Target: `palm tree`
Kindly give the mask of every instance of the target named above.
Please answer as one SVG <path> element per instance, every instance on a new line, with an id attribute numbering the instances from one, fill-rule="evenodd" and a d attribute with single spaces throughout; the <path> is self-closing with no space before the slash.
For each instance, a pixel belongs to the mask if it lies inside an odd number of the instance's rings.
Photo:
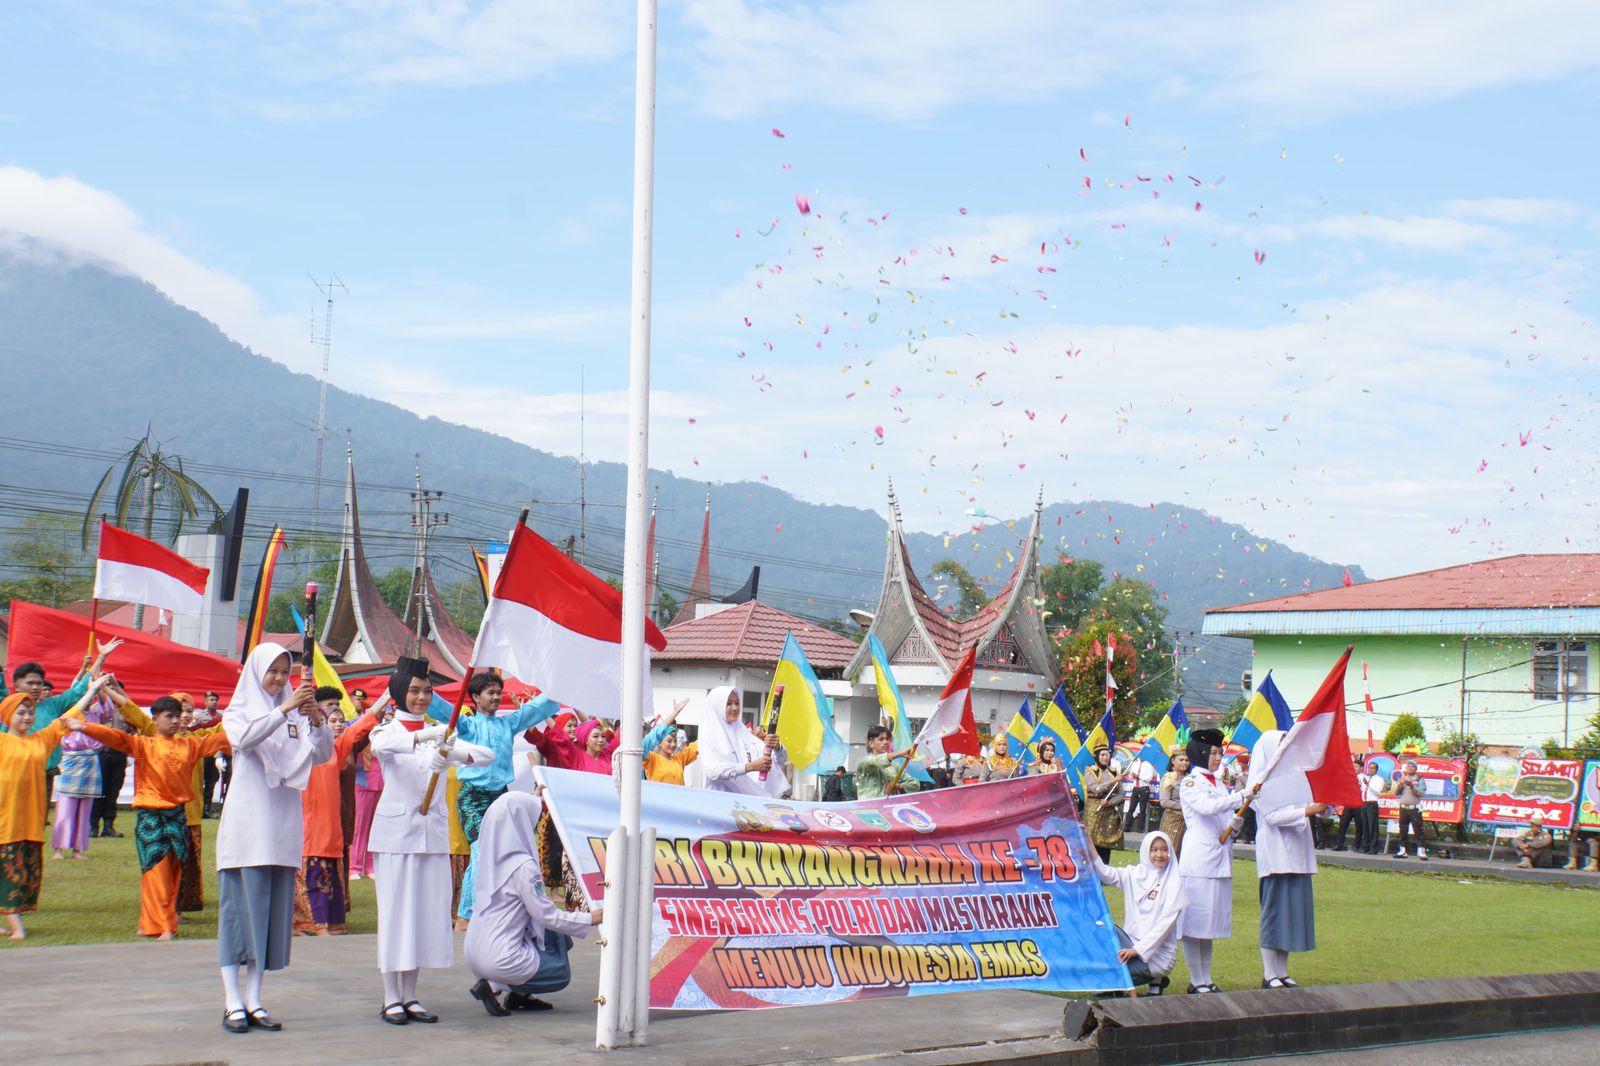
<path id="1" fill-rule="evenodd" d="M 147 539 L 157 539 L 158 525 L 162 540 L 171 545 L 188 524 L 200 517 L 202 505 L 209 507 L 213 519 L 222 512 L 221 506 L 199 482 L 185 473 L 183 457 L 162 451 L 162 445 L 154 441 L 148 426 L 146 435 L 112 465 L 101 478 L 90 500 L 83 519 L 82 542 L 87 551 L 99 516 L 110 513 L 119 527 L 128 528 L 129 519 L 135 515 L 142 520 L 142 535 Z M 136 605 L 133 627 L 141 629 L 144 605 Z"/>

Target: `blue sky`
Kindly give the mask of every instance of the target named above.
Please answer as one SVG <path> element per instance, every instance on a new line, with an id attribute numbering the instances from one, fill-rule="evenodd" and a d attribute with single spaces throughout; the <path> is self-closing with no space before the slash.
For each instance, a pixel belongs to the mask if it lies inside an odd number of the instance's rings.
<path id="1" fill-rule="evenodd" d="M 1359 561 L 1378 576 L 1518 551 L 1600 550 L 1595 500 L 1597 151 L 1594 144 L 1600 13 L 1559 3 L 1123 4 L 851 0 L 811 5 L 698 0 L 662 5 L 652 464 L 713 481 L 763 477 L 806 498 L 876 507 L 893 475 L 915 529 L 962 529 L 968 508 L 1020 514 L 1043 483 L 1047 498 L 1110 498 L 1198 505 L 1323 557 Z M 305 272 L 337 272 L 351 288 L 334 312 L 334 383 L 443 418 L 477 410 L 481 426 L 559 453 L 576 451 L 579 366 L 587 377 L 589 455 L 620 460 L 625 420 L 633 8 L 613 1 L 101 3 L 79 0 L 0 13 L 0 228 L 124 265 L 265 355 L 302 370 L 321 360 L 307 336 L 319 300 Z"/>

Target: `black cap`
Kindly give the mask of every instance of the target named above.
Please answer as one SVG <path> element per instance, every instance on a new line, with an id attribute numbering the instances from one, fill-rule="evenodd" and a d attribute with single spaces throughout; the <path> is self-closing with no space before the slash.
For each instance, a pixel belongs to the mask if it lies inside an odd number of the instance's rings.
<path id="1" fill-rule="evenodd" d="M 1200 729 L 1191 731 L 1189 740 L 1185 747 L 1185 751 L 1190 761 L 1191 767 L 1205 770 L 1209 768 L 1211 749 L 1222 747 L 1226 742 L 1223 733 L 1216 729 Z"/>
<path id="2" fill-rule="evenodd" d="M 395 670 L 388 683 L 388 691 L 397 709 L 403 710 L 407 691 L 413 678 L 427 679 L 429 675 L 429 663 L 427 659 L 400 657 L 396 663 Z"/>

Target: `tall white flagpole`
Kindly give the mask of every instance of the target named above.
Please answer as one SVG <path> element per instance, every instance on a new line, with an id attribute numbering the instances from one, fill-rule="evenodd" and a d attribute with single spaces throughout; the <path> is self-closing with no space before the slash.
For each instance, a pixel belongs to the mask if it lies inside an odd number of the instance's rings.
<path id="1" fill-rule="evenodd" d="M 622 708 L 619 758 L 620 828 L 627 841 L 623 848 L 609 851 L 606 872 L 604 951 L 612 957 L 604 970 L 597 1021 L 597 1045 L 602 1048 L 644 1044 L 648 1020 L 648 990 L 639 988 L 639 953 L 649 951 L 652 918 L 646 907 L 650 896 L 643 878 L 653 876 L 653 863 L 642 854 L 640 803 L 641 799 L 646 587 L 647 573 L 648 470 L 657 5 L 656 0 L 637 0 L 634 170 L 629 365 L 628 467 L 624 551 L 622 638 Z"/>

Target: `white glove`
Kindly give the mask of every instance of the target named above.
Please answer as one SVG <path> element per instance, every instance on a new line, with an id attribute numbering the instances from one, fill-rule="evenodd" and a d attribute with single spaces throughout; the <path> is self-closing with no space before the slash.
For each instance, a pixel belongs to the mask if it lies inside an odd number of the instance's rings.
<path id="1" fill-rule="evenodd" d="M 436 774 L 442 774 L 446 772 L 449 763 L 448 752 L 442 749 L 436 749 L 429 755 L 429 769 Z"/>
<path id="2" fill-rule="evenodd" d="M 459 750 L 453 745 L 450 749 L 445 749 L 445 754 L 448 761 L 461 765 L 472 765 L 472 759 L 471 752 L 467 750 Z"/>
<path id="3" fill-rule="evenodd" d="M 1229 821 L 1230 837 L 1239 835 L 1242 831 L 1244 824 L 1244 819 L 1242 815 L 1237 815 Z"/>
<path id="4" fill-rule="evenodd" d="M 415 744 L 419 745 L 441 741 L 448 731 L 448 726 L 441 724 L 427 726 L 413 734 Z"/>

